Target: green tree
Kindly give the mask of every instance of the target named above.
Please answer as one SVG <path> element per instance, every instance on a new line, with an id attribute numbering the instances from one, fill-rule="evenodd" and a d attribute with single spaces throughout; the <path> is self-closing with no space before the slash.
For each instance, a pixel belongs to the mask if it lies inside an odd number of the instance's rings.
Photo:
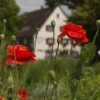
<path id="1" fill-rule="evenodd" d="M 55 8 L 54 7 L 61 4 L 66 5 L 70 8 L 73 9 L 78 5 L 82 5 L 84 2 L 84 0 L 45 0 L 45 4 L 51 8 Z"/>
<path id="2" fill-rule="evenodd" d="M 73 11 L 72 15 L 69 20 L 70 21 L 74 22 L 78 24 L 82 24 L 86 30 L 87 31 L 87 35 L 90 41 L 92 42 L 97 29 L 96 24 L 96 20 L 99 19 L 100 19 L 100 9 L 99 11 L 100 7 L 100 0 L 84 0 L 84 4 L 80 6 L 77 6 L 75 10 Z M 99 41 L 100 37 L 100 34 L 98 34 L 97 38 L 95 43 L 97 47 L 97 52 L 100 48 L 100 42 L 99 44 L 100 40 Z M 96 58 L 98 58 L 98 55 L 96 51 Z"/>
<path id="3" fill-rule="evenodd" d="M 7 36 L 11 36 L 12 34 L 16 34 L 18 31 L 18 26 L 21 24 L 22 18 L 21 16 L 18 16 L 19 10 L 20 10 L 18 6 L 16 4 L 15 0 L 0 0 L 0 33 L 3 33 L 4 31 L 4 24 L 3 20 L 6 19 L 7 23 L 6 21 L 6 34 Z"/>
<path id="4" fill-rule="evenodd" d="M 45 0 L 47 5 L 50 7 L 54 6 L 52 7 L 54 7 L 60 4 L 63 4 L 67 6 L 72 9 L 73 9 L 73 12 L 70 18 L 69 17 L 69 21 L 75 22 L 76 24 L 80 24 L 84 26 L 84 29 L 86 29 L 88 38 L 89 38 L 90 42 L 92 42 L 95 34 L 96 32 L 97 27 L 96 26 L 96 20 L 99 19 L 100 19 L 100 9 L 99 11 L 100 7 L 100 0 Z M 95 45 L 96 44 L 97 45 L 96 58 L 98 61 L 97 57 L 98 59 L 98 55 L 97 53 L 100 48 L 100 42 L 99 44 L 100 34 L 98 34 L 96 41 Z"/>

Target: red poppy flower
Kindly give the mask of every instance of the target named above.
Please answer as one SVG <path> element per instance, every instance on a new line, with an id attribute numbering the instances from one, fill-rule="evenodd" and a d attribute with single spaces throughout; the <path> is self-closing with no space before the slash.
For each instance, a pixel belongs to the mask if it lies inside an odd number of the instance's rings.
<path id="1" fill-rule="evenodd" d="M 15 62 L 15 58 L 16 56 L 16 64 L 24 64 L 26 62 L 31 60 L 35 62 L 36 61 L 35 58 L 36 57 L 35 54 L 29 51 L 28 47 L 22 45 L 18 45 L 12 46 L 14 45 L 9 45 L 7 48 L 7 50 L 9 54 L 10 55 L 5 56 L 5 63 L 9 65 L 12 64 L 14 64 Z"/>
<path id="2" fill-rule="evenodd" d="M 7 100 L 3 97 L 0 97 L 0 100 Z"/>
<path id="3" fill-rule="evenodd" d="M 27 93 L 25 89 L 21 88 L 18 89 L 18 95 L 17 93 L 18 97 L 22 97 L 20 98 L 25 99 L 27 98 Z"/>
<path id="4" fill-rule="evenodd" d="M 89 41 L 87 37 L 86 36 L 86 32 L 81 25 L 77 25 L 73 23 L 69 22 L 67 23 L 63 26 L 61 30 L 62 30 L 62 33 L 57 37 L 61 37 L 61 38 L 65 36 L 66 35 L 71 38 L 73 38 L 76 42 L 80 43 L 84 43 Z"/>

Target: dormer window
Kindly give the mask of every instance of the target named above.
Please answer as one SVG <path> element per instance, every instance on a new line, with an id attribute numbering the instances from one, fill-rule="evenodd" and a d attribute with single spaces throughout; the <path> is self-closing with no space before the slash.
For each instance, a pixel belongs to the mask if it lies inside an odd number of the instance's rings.
<path id="1" fill-rule="evenodd" d="M 46 40 L 46 44 L 48 44 L 50 46 L 54 43 L 53 38 L 47 38 Z"/>
<path id="2" fill-rule="evenodd" d="M 51 25 L 47 25 L 46 27 L 46 31 L 50 32 L 54 31 L 53 30 Z"/>

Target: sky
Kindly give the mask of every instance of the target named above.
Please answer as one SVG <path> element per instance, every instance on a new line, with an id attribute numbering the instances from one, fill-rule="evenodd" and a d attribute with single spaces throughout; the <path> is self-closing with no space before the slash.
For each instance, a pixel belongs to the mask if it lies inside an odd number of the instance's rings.
<path id="1" fill-rule="evenodd" d="M 18 14 L 22 14 L 22 13 L 34 11 L 34 10 L 39 9 L 43 6 L 45 7 L 45 1 L 43 0 L 16 0 L 16 3 L 19 5 L 20 9 L 20 13 Z M 69 10 L 67 6 L 62 6 L 62 8 L 66 14 L 71 15 L 71 10 Z"/>
<path id="2" fill-rule="evenodd" d="M 16 0 L 16 2 L 20 8 L 20 13 L 28 12 L 31 11 L 41 8 L 41 6 L 44 6 L 45 4 L 44 0 Z"/>

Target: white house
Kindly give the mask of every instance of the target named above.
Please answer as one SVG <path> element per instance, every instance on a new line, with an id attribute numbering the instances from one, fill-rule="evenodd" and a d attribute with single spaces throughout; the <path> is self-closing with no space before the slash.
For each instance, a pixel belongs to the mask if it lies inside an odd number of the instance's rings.
<path id="1" fill-rule="evenodd" d="M 32 12 L 28 13 L 27 16 L 27 17 L 24 23 L 22 24 L 21 29 L 19 36 L 19 38 L 17 42 L 21 43 L 25 45 L 27 45 L 32 48 L 34 48 L 34 36 L 36 32 L 36 27 L 39 27 L 38 35 L 37 37 L 36 44 L 35 53 L 37 57 L 37 59 L 42 59 L 50 57 L 51 47 L 51 45 L 53 41 L 53 34 L 51 25 L 51 21 L 54 20 L 56 23 L 55 30 L 55 34 L 54 51 L 53 56 L 55 56 L 55 51 L 57 47 L 57 36 L 61 33 L 61 29 L 62 25 L 64 25 L 68 19 L 68 13 L 67 15 L 59 5 L 58 7 L 56 7 L 53 11 L 47 8 L 43 8 L 39 10 Z M 74 42 L 76 41 L 73 41 L 69 38 L 66 36 L 62 41 L 62 42 L 59 47 L 59 52 L 57 53 L 61 56 L 67 56 L 67 55 L 71 48 L 71 45 L 73 45 L 73 49 L 71 53 L 71 55 L 75 57 L 79 55 L 80 53 L 80 51 L 81 47 Z"/>

